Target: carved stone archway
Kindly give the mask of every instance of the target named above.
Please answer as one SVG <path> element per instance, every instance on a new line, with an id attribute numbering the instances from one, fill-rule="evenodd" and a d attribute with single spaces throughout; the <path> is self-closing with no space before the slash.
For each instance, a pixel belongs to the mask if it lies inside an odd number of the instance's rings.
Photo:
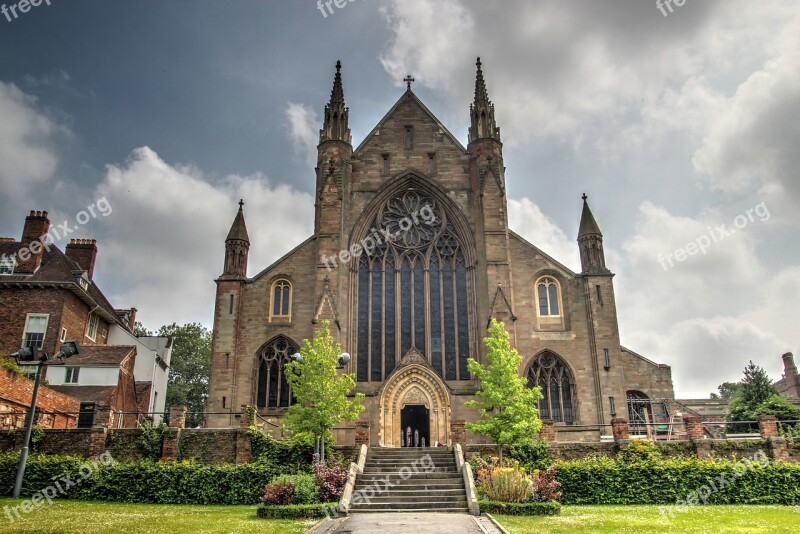
<path id="1" fill-rule="evenodd" d="M 447 386 L 436 373 L 424 356 L 412 348 L 403 358 L 400 364 L 388 378 L 381 389 L 380 396 L 380 423 L 379 442 L 382 447 L 401 447 L 401 410 L 408 405 L 423 405 L 429 410 L 430 422 L 430 444 L 441 443 L 450 446 L 450 396 Z"/>

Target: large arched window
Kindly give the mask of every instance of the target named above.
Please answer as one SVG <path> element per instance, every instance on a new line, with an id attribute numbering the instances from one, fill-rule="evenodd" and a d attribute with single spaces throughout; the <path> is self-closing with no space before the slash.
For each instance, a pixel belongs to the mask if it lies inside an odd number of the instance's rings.
<path id="1" fill-rule="evenodd" d="M 284 336 L 278 336 L 263 346 L 258 352 L 258 371 L 256 404 L 258 408 L 285 408 L 294 402 L 284 371 L 284 365 L 290 361 L 289 357 L 298 351 L 297 345 Z"/>
<path id="2" fill-rule="evenodd" d="M 551 419 L 557 423 L 573 424 L 575 420 L 574 405 L 575 384 L 568 366 L 561 358 L 551 352 L 545 351 L 535 358 L 528 372 L 528 387 L 541 387 L 543 397 L 539 402 L 540 419 Z"/>
<path id="3" fill-rule="evenodd" d="M 272 285 L 272 296 L 271 317 L 276 318 L 290 318 L 291 314 L 292 284 L 287 279 L 278 279 Z"/>
<path id="4" fill-rule="evenodd" d="M 536 287 L 539 317 L 561 317 L 560 293 L 558 284 L 554 278 L 550 277 L 544 277 L 537 280 Z"/>
<path id="5" fill-rule="evenodd" d="M 431 198 L 410 188 L 380 207 L 365 237 L 360 241 L 365 249 L 358 261 L 356 284 L 357 292 L 357 378 L 360 382 L 381 381 L 393 371 L 402 356 L 414 347 L 428 358 L 436 372 L 446 380 L 468 380 L 470 376 L 467 366 L 470 350 L 469 295 L 473 273 L 467 262 L 463 243 L 447 213 Z"/>

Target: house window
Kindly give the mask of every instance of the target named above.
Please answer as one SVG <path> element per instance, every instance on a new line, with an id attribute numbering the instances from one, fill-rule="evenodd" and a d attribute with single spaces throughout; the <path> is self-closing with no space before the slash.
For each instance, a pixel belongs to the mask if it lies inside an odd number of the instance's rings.
<path id="1" fill-rule="evenodd" d="M 561 315 L 560 310 L 560 294 L 559 287 L 555 279 L 548 277 L 544 277 L 537 282 L 537 292 L 539 316 L 559 317 Z"/>
<path id="2" fill-rule="evenodd" d="M 389 175 L 390 170 L 389 161 L 389 154 L 382 154 L 383 168 L 382 174 L 385 176 Z"/>
<path id="3" fill-rule="evenodd" d="M 79 375 L 80 367 L 66 367 L 65 370 L 66 372 L 65 383 L 70 384 L 77 384 Z"/>
<path id="4" fill-rule="evenodd" d="M 79 283 L 82 289 L 88 291 L 89 287 L 88 279 L 87 281 L 86 279 L 81 277 L 79 280 Z"/>
<path id="5" fill-rule="evenodd" d="M 14 257 L 10 257 L 3 255 L 0 259 L 0 275 L 9 275 L 13 274 L 16 262 Z"/>
<path id="6" fill-rule="evenodd" d="M 259 363 L 256 406 L 260 408 L 286 408 L 294 402 L 290 387 L 286 378 L 283 366 L 290 361 L 290 356 L 298 351 L 297 345 L 284 336 L 278 336 L 261 348 L 258 357 Z"/>
<path id="7" fill-rule="evenodd" d="M 562 359 L 551 352 L 545 351 L 535 358 L 528 372 L 528 387 L 540 387 L 543 397 L 539 402 L 540 419 L 549 419 L 558 423 L 574 424 L 575 420 L 574 405 L 575 385 L 571 371 Z"/>
<path id="8" fill-rule="evenodd" d="M 616 416 L 616 413 L 615 400 L 613 396 L 608 396 L 609 400 L 610 412 L 611 416 Z"/>
<path id="9" fill-rule="evenodd" d="M 61 332 L 60 341 L 62 342 L 66 341 L 67 337 L 67 330 L 66 328 L 62 328 Z"/>
<path id="10" fill-rule="evenodd" d="M 80 410 L 77 427 L 80 428 L 91 428 L 94 426 L 96 414 L 96 403 L 92 402 L 82 402 L 80 405 Z"/>
<path id="11" fill-rule="evenodd" d="M 291 304 L 292 288 L 291 283 L 284 279 L 280 279 L 273 283 L 273 289 L 272 293 L 273 297 L 272 308 L 272 317 L 290 318 L 291 312 Z"/>
<path id="12" fill-rule="evenodd" d="M 405 128 L 405 139 L 404 143 L 405 149 L 409 149 L 413 148 L 413 126 L 407 125 Z"/>
<path id="13" fill-rule="evenodd" d="M 605 370 L 609 370 L 611 366 L 610 361 L 609 349 L 603 349 L 604 351 L 604 366 Z"/>
<path id="14" fill-rule="evenodd" d="M 96 339 L 99 322 L 99 316 L 93 313 L 90 313 L 87 329 L 85 334 L 90 340 L 95 341 Z"/>
<path id="15" fill-rule="evenodd" d="M 222 408 L 225 409 L 227 408 L 226 403 L 227 403 L 227 399 L 226 396 L 223 396 L 222 399 Z"/>
<path id="16" fill-rule="evenodd" d="M 603 305 L 603 300 L 602 296 L 601 287 L 600 285 L 596 285 L 596 291 L 597 299 L 601 306 Z"/>
<path id="17" fill-rule="evenodd" d="M 22 346 L 28 348 L 38 347 L 41 348 L 44 341 L 49 319 L 49 315 L 45 314 L 28 314 L 27 317 Z"/>
<path id="18" fill-rule="evenodd" d="M 436 154 L 434 153 L 429 153 L 428 156 L 428 165 L 429 163 L 428 171 L 430 175 L 432 175 L 436 174 Z"/>
<path id="19" fill-rule="evenodd" d="M 234 295 L 232 294 L 230 295 L 229 306 L 229 314 L 233 314 L 234 308 Z"/>

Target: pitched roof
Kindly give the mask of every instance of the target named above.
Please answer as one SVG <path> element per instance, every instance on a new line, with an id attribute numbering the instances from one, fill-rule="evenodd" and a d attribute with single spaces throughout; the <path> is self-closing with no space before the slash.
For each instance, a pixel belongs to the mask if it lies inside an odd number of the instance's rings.
<path id="1" fill-rule="evenodd" d="M 97 308 L 97 313 L 110 323 L 116 323 L 128 328 L 119 319 L 114 308 L 93 281 L 89 281 L 88 289 L 84 290 L 80 285 L 78 281 L 83 270 L 77 263 L 68 257 L 56 247 L 51 245 L 49 249 L 45 248 L 42 252 L 42 259 L 40 267 L 33 274 L 16 274 L 0 276 L 0 287 L 27 286 L 42 286 L 61 287 L 71 291 L 92 309 Z M 0 241 L 0 256 L 15 256 L 24 247 L 29 244 L 15 241 Z"/>
<path id="2" fill-rule="evenodd" d="M 56 386 L 48 386 L 52 389 L 75 398 L 82 402 L 95 402 L 99 404 L 104 404 L 108 405 L 113 397 L 117 386 L 91 386 L 69 385 L 58 385 Z"/>
<path id="3" fill-rule="evenodd" d="M 66 364 L 73 366 L 82 365 L 86 366 L 99 365 L 120 365 L 126 358 L 135 353 L 136 349 L 134 346 L 116 345 L 82 345 L 80 354 L 76 355 L 64 360 Z"/>

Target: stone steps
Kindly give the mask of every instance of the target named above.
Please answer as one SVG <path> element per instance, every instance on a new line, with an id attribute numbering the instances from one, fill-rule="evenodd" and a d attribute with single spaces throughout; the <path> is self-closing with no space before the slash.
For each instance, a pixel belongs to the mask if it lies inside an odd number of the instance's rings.
<path id="1" fill-rule="evenodd" d="M 464 512 L 468 510 L 466 491 L 462 475 L 456 468 L 454 452 L 451 448 L 414 448 L 388 449 L 374 448 L 369 451 L 363 473 L 357 475 L 350 512 Z"/>

